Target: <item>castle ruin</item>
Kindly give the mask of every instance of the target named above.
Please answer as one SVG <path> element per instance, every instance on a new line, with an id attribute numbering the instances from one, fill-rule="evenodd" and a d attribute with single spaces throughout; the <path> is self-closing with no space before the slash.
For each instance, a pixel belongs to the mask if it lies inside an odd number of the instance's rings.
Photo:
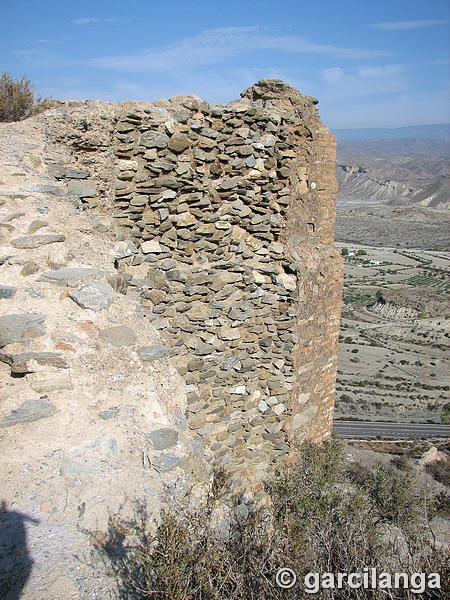
<path id="1" fill-rule="evenodd" d="M 333 244 L 336 203 L 335 140 L 320 122 L 315 100 L 276 80 L 262 80 L 241 94 L 243 99 L 225 105 L 209 104 L 192 95 L 149 103 L 61 102 L 48 111 L 19 123 L 0 123 L 0 467 L 4 516 L 20 515 L 34 523 L 26 528 L 34 568 L 25 597 L 56 599 L 90 595 L 89 581 L 96 581 L 98 564 L 92 562 L 92 539 L 107 539 L 109 519 L 135 514 L 137 501 L 145 508 L 149 524 L 158 519 L 169 498 L 182 502 L 199 502 L 209 491 L 214 471 L 224 473 L 230 499 L 249 504 L 265 495 L 256 493 L 277 467 L 290 460 L 302 439 L 322 440 L 331 434 L 336 374 L 343 264 Z M 18 559 L 7 542 L 0 567 L 7 574 Z M 77 572 L 76 582 L 66 575 Z"/>
<path id="2" fill-rule="evenodd" d="M 140 299 L 147 316 L 163 338 L 170 360 L 187 385 L 187 421 L 190 432 L 206 449 L 213 467 L 225 470 L 233 488 L 257 487 L 274 466 L 287 459 L 295 442 L 306 438 L 318 441 L 330 435 L 333 415 L 343 265 L 333 245 L 337 187 L 335 180 L 335 139 L 321 123 L 314 100 L 277 80 L 263 80 L 241 93 L 242 99 L 226 105 L 208 104 L 195 97 L 176 97 L 155 103 L 124 103 L 108 121 L 111 144 L 102 149 L 114 171 L 103 173 L 104 191 L 109 192 L 116 223 L 140 251 L 115 263 L 120 273 L 128 265 L 146 264 L 148 271 L 140 286 Z"/>

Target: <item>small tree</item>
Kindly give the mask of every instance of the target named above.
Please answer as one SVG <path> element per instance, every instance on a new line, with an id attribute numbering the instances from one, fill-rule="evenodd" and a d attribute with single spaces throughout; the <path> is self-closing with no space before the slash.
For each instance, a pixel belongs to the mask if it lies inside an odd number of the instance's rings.
<path id="1" fill-rule="evenodd" d="M 341 249 L 341 255 L 344 256 L 348 256 L 349 252 L 348 248 L 345 247 Z"/>
<path id="2" fill-rule="evenodd" d="M 7 72 L 2 72 L 0 79 L 0 122 L 10 122 L 20 120 L 30 115 L 34 104 L 34 90 L 29 80 L 23 76 L 21 80 L 14 80 Z"/>

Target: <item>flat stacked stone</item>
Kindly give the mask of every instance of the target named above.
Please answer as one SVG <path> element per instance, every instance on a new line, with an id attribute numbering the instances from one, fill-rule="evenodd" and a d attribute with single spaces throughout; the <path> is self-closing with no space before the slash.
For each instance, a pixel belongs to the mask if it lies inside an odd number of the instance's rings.
<path id="1" fill-rule="evenodd" d="M 154 360 L 168 354 L 188 386 L 188 425 L 213 451 L 216 466 L 223 468 L 237 487 L 243 479 L 254 479 L 288 457 L 296 430 L 304 437 L 313 418 L 313 407 L 323 401 L 325 412 L 316 437 L 322 438 L 329 431 L 335 370 L 333 338 L 338 326 L 339 268 L 327 221 L 333 214 L 333 175 L 327 162 L 325 186 L 310 185 L 316 173 L 320 183 L 322 159 L 333 154 L 333 141 L 320 122 L 315 105 L 317 101 L 277 81 L 262 81 L 242 93 L 243 99 L 226 105 L 210 105 L 192 97 L 175 97 L 161 107 L 150 105 L 123 113 L 117 125 L 115 139 L 116 171 L 115 215 L 119 224 L 128 228 L 131 238 L 142 254 L 128 259 L 132 264 L 147 263 L 148 272 L 140 297 L 154 324 L 162 333 L 166 346 L 139 349 L 142 360 Z M 311 392 L 304 406 L 297 398 Z M 322 207 L 320 189 L 327 190 Z M 327 291 L 326 283 L 332 281 L 332 292 Z M 307 365 L 315 360 L 314 370 Z"/>

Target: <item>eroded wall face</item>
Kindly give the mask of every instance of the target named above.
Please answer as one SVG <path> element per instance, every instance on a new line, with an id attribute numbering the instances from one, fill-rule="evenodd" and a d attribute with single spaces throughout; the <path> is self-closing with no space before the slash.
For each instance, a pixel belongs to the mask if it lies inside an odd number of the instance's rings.
<path id="1" fill-rule="evenodd" d="M 249 480 L 256 488 L 274 466 L 288 458 L 296 439 L 311 438 L 319 440 L 330 434 L 335 383 L 342 267 L 333 245 L 336 186 L 334 178 L 334 140 L 321 124 L 311 100 L 286 86 L 280 91 L 249 89 L 246 99 L 226 106 L 210 105 L 191 97 L 176 98 L 161 104 L 125 109 L 117 123 L 115 136 L 116 176 L 115 216 L 141 247 L 140 260 L 149 266 L 141 299 L 150 319 L 166 341 L 172 361 L 187 384 L 188 426 L 204 446 L 214 466 L 225 471 L 233 489 L 248 488 Z"/>

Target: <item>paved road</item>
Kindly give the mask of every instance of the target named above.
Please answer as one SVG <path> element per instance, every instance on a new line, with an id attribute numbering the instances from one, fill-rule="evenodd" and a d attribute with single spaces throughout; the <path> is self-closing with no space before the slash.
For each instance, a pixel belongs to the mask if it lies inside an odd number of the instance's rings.
<path id="1" fill-rule="evenodd" d="M 343 421 L 335 421 L 333 425 L 333 430 L 343 438 L 358 438 L 363 439 L 376 438 L 376 436 L 382 436 L 386 439 L 402 439 L 421 438 L 429 436 L 440 437 L 450 437 L 450 426 L 445 425 L 425 424 L 388 423 L 374 422 Z"/>

